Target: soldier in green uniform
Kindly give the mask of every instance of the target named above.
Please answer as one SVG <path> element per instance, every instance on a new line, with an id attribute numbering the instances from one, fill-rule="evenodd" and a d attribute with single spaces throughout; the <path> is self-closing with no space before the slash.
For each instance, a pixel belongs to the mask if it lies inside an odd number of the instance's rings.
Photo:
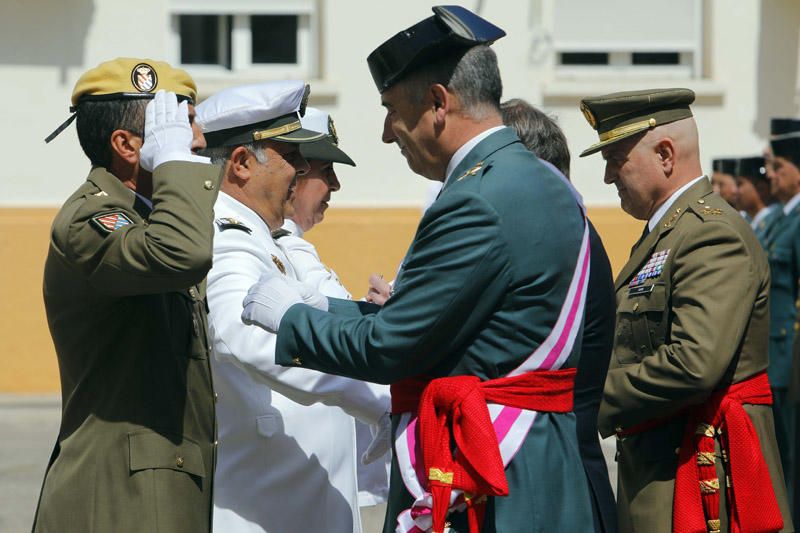
<path id="1" fill-rule="evenodd" d="M 68 198 L 54 220 L 44 276 L 45 308 L 59 363 L 62 394 L 62 422 L 44 480 L 33 528 L 34 532 L 147 532 L 193 533 L 210 531 L 212 486 L 215 461 L 214 397 L 208 355 L 203 282 L 212 260 L 212 207 L 217 196 L 220 168 L 192 153 L 206 144 L 199 129 L 192 126 L 196 86 L 188 74 L 165 63 L 146 59 L 119 58 L 87 71 L 77 82 L 71 98 L 79 141 L 92 166 L 86 181 Z"/>
<path id="2" fill-rule="evenodd" d="M 636 219 L 647 221 L 646 229 L 616 280 L 617 312 L 614 345 L 599 416 L 600 434 L 618 436 L 618 507 L 620 532 L 727 531 L 736 523 L 739 531 L 793 531 L 775 436 L 766 371 L 767 359 L 769 269 L 763 249 L 743 218 L 715 193 L 700 168 L 697 129 L 690 108 L 695 93 L 687 89 L 657 89 L 619 93 L 584 99 L 580 107 L 601 140 L 580 155 L 601 152 L 606 162 L 605 182 L 617 187 L 623 209 Z"/>
<path id="3" fill-rule="evenodd" d="M 770 183 L 766 174 L 766 164 L 764 156 L 754 156 L 735 160 L 735 169 L 733 173 L 738 187 L 738 205 L 746 215 L 747 220 L 763 247 L 767 248 L 767 235 L 777 218 L 775 214 L 780 211 L 780 206 L 774 199 L 770 191 Z"/>
<path id="4" fill-rule="evenodd" d="M 590 531 L 593 523 L 590 495 L 578 448 L 572 397 L 589 267 L 589 232 L 582 206 L 567 184 L 526 149 L 512 129 L 503 126 L 499 103 L 502 88 L 496 57 L 488 44 L 505 35 L 498 27 L 458 6 L 435 6 L 434 15 L 396 34 L 371 53 L 367 60 L 386 112 L 382 140 L 398 146 L 413 172 L 444 184 L 441 193 L 424 215 L 395 282 L 394 291 L 383 307 L 333 298 L 324 299 L 328 312 L 303 305 L 303 297 L 278 274 L 264 275 L 246 297 L 243 319 L 278 333 L 275 354 L 277 362 L 391 385 L 394 451 L 384 533 L 426 531 L 527 533 L 533 531 Z"/>

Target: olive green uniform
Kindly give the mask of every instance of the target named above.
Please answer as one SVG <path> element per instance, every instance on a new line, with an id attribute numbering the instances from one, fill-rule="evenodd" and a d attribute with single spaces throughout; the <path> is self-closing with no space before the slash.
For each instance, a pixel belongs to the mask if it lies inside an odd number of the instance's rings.
<path id="1" fill-rule="evenodd" d="M 209 532 L 215 447 L 214 397 L 208 355 L 203 284 L 212 259 L 212 207 L 217 195 L 220 168 L 200 163 L 171 162 L 158 166 L 153 175 L 153 210 L 104 168 L 93 168 L 86 182 L 69 198 L 55 218 L 45 270 L 44 295 L 48 321 L 58 357 L 62 390 L 63 414 L 57 442 L 48 465 L 33 528 L 35 532 Z"/>
<path id="2" fill-rule="evenodd" d="M 653 230 L 636 247 L 616 281 L 617 315 L 613 353 L 599 416 L 599 429 L 604 436 L 653 419 L 668 418 L 667 422 L 655 428 L 618 440 L 619 481 L 618 504 L 620 532 L 672 532 L 672 503 L 679 448 L 687 418 L 678 415 L 683 409 L 702 404 L 713 391 L 747 378 L 768 368 L 769 311 L 768 300 L 770 278 L 767 258 L 758 241 L 742 217 L 711 190 L 709 182 L 704 178 L 690 187 L 675 202 Z M 793 531 L 776 441 L 772 412 L 768 405 L 744 405 L 758 435 L 784 521 L 784 531 Z M 664 259 L 659 270 L 639 284 L 629 284 L 653 257 Z M 722 531 L 726 531 L 728 522 L 724 508 L 721 512 Z M 724 507 L 725 490 L 721 494 Z"/>

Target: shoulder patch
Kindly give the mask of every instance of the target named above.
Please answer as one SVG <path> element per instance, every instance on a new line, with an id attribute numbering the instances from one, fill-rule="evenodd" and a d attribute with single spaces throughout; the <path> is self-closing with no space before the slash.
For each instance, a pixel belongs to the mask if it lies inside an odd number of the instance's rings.
<path id="1" fill-rule="evenodd" d="M 220 231 L 224 231 L 228 229 L 237 229 L 245 232 L 251 235 L 252 230 L 243 223 L 237 219 L 230 217 L 224 218 L 219 218 L 215 220 L 216 223 L 220 230 Z"/>
<path id="2" fill-rule="evenodd" d="M 90 219 L 95 226 L 102 231 L 109 234 L 116 230 L 133 223 L 123 212 L 117 211 L 98 215 Z"/>

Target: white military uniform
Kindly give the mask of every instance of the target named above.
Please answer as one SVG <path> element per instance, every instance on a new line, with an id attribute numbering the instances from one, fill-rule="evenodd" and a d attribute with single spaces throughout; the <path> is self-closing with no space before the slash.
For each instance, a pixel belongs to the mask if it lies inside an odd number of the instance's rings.
<path id="1" fill-rule="evenodd" d="M 341 283 L 336 273 L 322 262 L 315 247 L 303 237 L 304 232 L 294 221 L 286 219 L 282 229 L 289 233 L 280 237 L 275 241 L 288 258 L 299 280 L 313 287 L 326 296 L 344 299 L 351 299 L 351 295 Z M 391 455 L 387 453 L 380 459 L 364 466 L 359 460 L 357 465 L 358 479 L 358 497 L 360 506 L 373 506 L 387 501 Z M 356 429 L 358 457 L 366 450 L 372 441 L 372 436 L 369 425 L 357 420 Z M 382 388 L 389 396 L 389 386 L 373 385 Z"/>
<path id="2" fill-rule="evenodd" d="M 381 386 L 302 369 L 281 367 L 274 364 L 275 336 L 256 326 L 247 326 L 241 321 L 242 301 L 249 288 L 268 270 L 279 270 L 296 279 L 292 264 L 272 239 L 269 228 L 257 214 L 222 191 L 215 205 L 214 263 L 208 277 L 209 328 L 213 343 L 212 371 L 218 396 L 217 413 L 219 440 L 214 493 L 214 531 L 229 533 L 247 532 L 294 533 L 298 531 L 361 532 L 357 501 L 355 432 L 352 415 L 373 425 L 389 407 L 388 395 Z"/>

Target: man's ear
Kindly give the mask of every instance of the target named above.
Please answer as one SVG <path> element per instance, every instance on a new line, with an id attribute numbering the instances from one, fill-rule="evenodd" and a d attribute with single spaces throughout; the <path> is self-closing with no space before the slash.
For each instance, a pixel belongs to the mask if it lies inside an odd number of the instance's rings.
<path id="1" fill-rule="evenodd" d="M 452 108 L 454 96 L 449 93 L 446 87 L 441 84 L 434 84 L 429 88 L 435 124 L 439 126 L 443 125 L 446 115 Z"/>
<path id="2" fill-rule="evenodd" d="M 110 145 L 112 153 L 128 164 L 133 165 L 139 163 L 139 153 L 143 143 L 142 137 L 126 130 L 118 129 L 113 131 L 110 137 Z"/>
<path id="3" fill-rule="evenodd" d="M 665 137 L 658 142 L 655 147 L 655 151 L 665 175 L 669 177 L 672 173 L 675 163 L 675 143 L 669 137 Z"/>
<path id="4" fill-rule="evenodd" d="M 230 168 L 233 175 L 237 178 L 243 181 L 249 180 L 251 176 L 252 154 L 248 149 L 242 146 L 237 146 L 231 153 L 229 160 Z"/>

